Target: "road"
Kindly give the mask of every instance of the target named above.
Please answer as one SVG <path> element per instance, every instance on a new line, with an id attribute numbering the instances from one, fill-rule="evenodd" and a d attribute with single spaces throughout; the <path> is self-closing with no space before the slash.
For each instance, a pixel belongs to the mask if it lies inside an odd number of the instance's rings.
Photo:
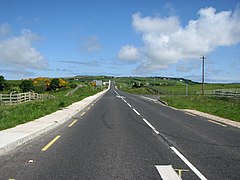
<path id="1" fill-rule="evenodd" d="M 59 128 L 35 139 L 30 143 L 23 145 L 7 155 L 0 157 L 0 180 L 11 179 L 22 180 L 35 179 L 92 179 L 96 180 L 129 179 L 166 179 L 180 173 L 182 179 L 240 179 L 240 129 L 219 124 L 204 118 L 196 116 L 162 105 L 157 102 L 151 101 L 140 96 L 128 94 L 118 90 L 112 85 L 110 89 L 102 98 L 85 109 Z"/>

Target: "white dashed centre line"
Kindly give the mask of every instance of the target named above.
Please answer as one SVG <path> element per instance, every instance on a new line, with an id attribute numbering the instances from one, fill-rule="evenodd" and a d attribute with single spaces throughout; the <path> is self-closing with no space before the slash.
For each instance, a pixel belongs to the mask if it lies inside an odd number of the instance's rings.
<path id="1" fill-rule="evenodd" d="M 143 120 L 156 134 L 161 134 L 150 124 L 152 123 L 149 123 L 144 117 Z"/>
<path id="2" fill-rule="evenodd" d="M 114 90 L 114 91 L 119 97 L 119 93 L 118 92 Z"/>
<path id="3" fill-rule="evenodd" d="M 130 107 L 133 107 L 128 103 L 126 104 Z"/>
<path id="4" fill-rule="evenodd" d="M 140 114 L 137 110 L 133 108 L 133 110 L 136 114 L 140 116 Z"/>
<path id="5" fill-rule="evenodd" d="M 144 117 L 143 120 L 152 130 L 156 130 L 155 129 Z"/>
<path id="6" fill-rule="evenodd" d="M 187 166 L 202 180 L 207 180 L 207 178 L 199 171 L 181 154 L 175 147 L 170 147 L 179 158 L 182 159 Z M 143 121 L 158 135 L 161 133 L 155 129 L 155 127 L 144 118 L 143 117 Z M 134 108 L 131 109 L 136 113 L 136 114 L 140 116 L 140 113 Z M 122 99 L 129 107 L 133 107 L 130 104 L 123 99 Z M 188 114 L 191 115 L 193 114 Z"/>

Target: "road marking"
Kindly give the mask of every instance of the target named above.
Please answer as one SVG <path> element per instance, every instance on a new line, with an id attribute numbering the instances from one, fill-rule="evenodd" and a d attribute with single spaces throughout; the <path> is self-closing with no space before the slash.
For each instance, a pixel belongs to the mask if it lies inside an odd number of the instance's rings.
<path id="1" fill-rule="evenodd" d="M 159 131 L 158 131 L 154 128 L 155 127 L 150 124 L 152 123 L 149 123 L 144 117 L 143 120 L 158 136 L 160 134 Z M 136 109 L 132 108 L 135 113 L 140 116 L 140 114 Z M 133 107 L 128 103 L 126 102 L 129 107 Z"/>
<path id="2" fill-rule="evenodd" d="M 191 116 L 197 117 L 196 116 L 195 114 L 190 114 L 192 113 L 184 112 L 187 114 Z"/>
<path id="3" fill-rule="evenodd" d="M 141 114 L 137 111 L 137 110 L 133 108 L 133 112 L 134 110 L 136 114 L 139 115 Z"/>
<path id="4" fill-rule="evenodd" d="M 155 129 L 144 117 L 143 120 L 152 130 L 156 130 Z"/>
<path id="5" fill-rule="evenodd" d="M 74 120 L 68 127 L 72 127 L 77 121 L 78 120 Z"/>
<path id="6" fill-rule="evenodd" d="M 190 170 L 184 169 L 175 169 L 176 172 L 177 170 L 179 174 L 178 174 L 181 178 L 182 176 L 182 172 L 188 172 Z"/>
<path id="7" fill-rule="evenodd" d="M 126 104 L 130 107 L 133 107 L 128 103 Z"/>
<path id="8" fill-rule="evenodd" d="M 170 147 L 176 154 L 179 158 L 181 158 L 188 167 L 202 180 L 207 180 L 207 178 L 202 174 L 201 173 L 201 172 L 196 169 L 184 156 L 174 147 Z"/>
<path id="9" fill-rule="evenodd" d="M 155 128 L 153 131 L 158 135 L 160 134 L 159 131 L 158 132 Z"/>
<path id="10" fill-rule="evenodd" d="M 90 107 L 89 106 L 87 110 L 90 110 L 92 108 Z"/>
<path id="11" fill-rule="evenodd" d="M 8 180 L 16 180 L 12 178 L 11 178 Z"/>
<path id="12" fill-rule="evenodd" d="M 155 165 L 155 166 L 157 169 L 160 175 L 163 180 L 182 180 L 180 176 L 178 176 L 178 175 L 174 169 L 173 169 L 172 165 Z"/>
<path id="13" fill-rule="evenodd" d="M 86 112 L 83 112 L 81 115 L 81 117 L 85 115 Z"/>
<path id="14" fill-rule="evenodd" d="M 155 133 L 159 135 L 160 134 L 159 131 L 156 130 L 155 127 L 152 126 L 151 123 L 149 123 L 144 117 L 143 120 Z"/>
<path id="15" fill-rule="evenodd" d="M 158 100 L 147 97 L 143 96 L 140 97 L 143 99 L 144 99 L 155 102 L 158 102 Z"/>
<path id="16" fill-rule="evenodd" d="M 114 90 L 114 91 L 119 97 L 119 93 L 118 92 Z"/>
<path id="17" fill-rule="evenodd" d="M 224 127 L 228 127 L 225 125 L 212 120 L 207 120 L 210 122 Z"/>
<path id="18" fill-rule="evenodd" d="M 59 135 L 57 136 L 43 148 L 42 151 L 45 151 L 57 141 L 61 136 Z"/>
<path id="19" fill-rule="evenodd" d="M 116 97 L 122 99 L 123 101 L 125 97 L 124 96 L 116 95 Z"/>
<path id="20" fill-rule="evenodd" d="M 94 106 L 94 102 L 93 104 L 90 106 Z"/>

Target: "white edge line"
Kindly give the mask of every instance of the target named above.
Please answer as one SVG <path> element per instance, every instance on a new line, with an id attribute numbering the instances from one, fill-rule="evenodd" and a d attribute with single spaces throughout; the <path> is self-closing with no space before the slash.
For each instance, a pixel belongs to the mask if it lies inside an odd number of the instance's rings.
<path id="1" fill-rule="evenodd" d="M 130 107 L 133 107 L 128 103 L 126 104 Z"/>
<path id="2" fill-rule="evenodd" d="M 140 96 L 144 99 L 145 99 L 156 102 L 158 101 L 155 99 L 149 98 L 144 96 Z"/>
<path id="3" fill-rule="evenodd" d="M 80 115 L 83 116 L 87 113 L 85 112 L 84 112 Z"/>
<path id="4" fill-rule="evenodd" d="M 184 112 L 187 114 L 191 116 L 197 117 L 196 116 L 195 114 L 188 113 L 190 112 Z"/>
<path id="5" fill-rule="evenodd" d="M 136 110 L 133 108 L 133 112 L 134 110 L 136 114 L 139 115 L 141 114 Z"/>
<path id="6" fill-rule="evenodd" d="M 212 120 L 208 120 L 208 122 L 210 122 L 224 127 L 228 127 L 225 125 Z"/>
<path id="7" fill-rule="evenodd" d="M 202 174 L 201 173 L 201 172 L 196 169 L 184 156 L 174 147 L 170 147 L 179 157 L 180 158 L 181 158 L 188 167 L 202 180 L 207 180 L 207 178 Z"/>

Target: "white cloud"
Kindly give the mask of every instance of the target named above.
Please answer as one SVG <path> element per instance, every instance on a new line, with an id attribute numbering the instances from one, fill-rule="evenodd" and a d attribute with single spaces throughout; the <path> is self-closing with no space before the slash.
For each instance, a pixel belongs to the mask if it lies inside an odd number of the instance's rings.
<path id="1" fill-rule="evenodd" d="M 80 51 L 83 51 L 91 53 L 96 52 L 100 50 L 101 50 L 101 45 L 99 41 L 98 37 L 93 35 L 94 36 L 87 37 L 85 41 L 81 47 L 80 46 Z"/>
<path id="2" fill-rule="evenodd" d="M 5 24 L 0 24 L 0 36 L 4 36 L 8 34 L 10 31 L 10 27 L 8 23 L 3 23 Z"/>
<path id="3" fill-rule="evenodd" d="M 88 61 L 57 61 L 59 62 L 72 64 L 76 64 L 88 66 L 96 67 L 101 65 L 100 61 L 95 60 L 92 60 Z"/>
<path id="4" fill-rule="evenodd" d="M 135 51 L 142 56 L 130 56 L 133 52 L 132 48 L 125 48 L 130 46 L 124 46 L 119 52 L 125 54 L 124 58 L 130 61 L 136 60 L 137 57 L 140 64 L 135 71 L 140 72 L 149 72 L 161 69 L 169 68 L 172 64 L 176 64 L 181 60 L 186 60 L 199 59 L 200 55 L 214 51 L 217 47 L 224 46 L 229 46 L 237 44 L 240 42 L 240 10 L 216 12 L 216 9 L 209 7 L 198 10 L 199 17 L 195 20 L 190 20 L 185 27 L 181 26 L 179 18 L 175 16 L 163 18 L 159 17 L 144 17 L 139 13 L 133 14 L 132 24 L 135 30 L 141 33 L 144 46 L 137 48 L 133 46 Z"/>
<path id="5" fill-rule="evenodd" d="M 126 60 L 133 61 L 137 60 L 139 56 L 138 49 L 132 45 L 125 45 L 127 46 L 123 46 L 120 50 L 118 54 L 118 58 L 121 60 Z"/>
<path id="6" fill-rule="evenodd" d="M 201 61 L 195 61 L 193 60 L 188 62 L 184 61 L 179 61 L 176 65 L 176 71 L 181 72 L 197 71 L 195 70 L 198 69 L 200 73 Z"/>
<path id="7" fill-rule="evenodd" d="M 157 18 L 147 17 L 143 17 L 142 19 L 142 15 L 140 13 L 136 13 L 132 15 L 133 20 L 132 24 L 136 31 L 137 31 L 145 33 L 159 33 L 160 30 L 163 33 L 168 33 L 166 34 L 172 33 L 177 31 L 176 27 L 179 27 L 179 22 L 178 18 L 174 16 L 172 17 L 165 18 L 161 18 L 155 17 Z"/>
<path id="8" fill-rule="evenodd" d="M 2 41 L 0 41 L 0 63 L 2 66 L 9 67 L 21 68 L 25 69 L 29 68 L 38 69 L 44 69 L 48 67 L 48 63 L 44 56 L 39 52 L 32 46 L 33 42 L 39 40 L 39 36 L 36 34 L 27 29 L 23 29 L 20 36 L 13 37 Z"/>

